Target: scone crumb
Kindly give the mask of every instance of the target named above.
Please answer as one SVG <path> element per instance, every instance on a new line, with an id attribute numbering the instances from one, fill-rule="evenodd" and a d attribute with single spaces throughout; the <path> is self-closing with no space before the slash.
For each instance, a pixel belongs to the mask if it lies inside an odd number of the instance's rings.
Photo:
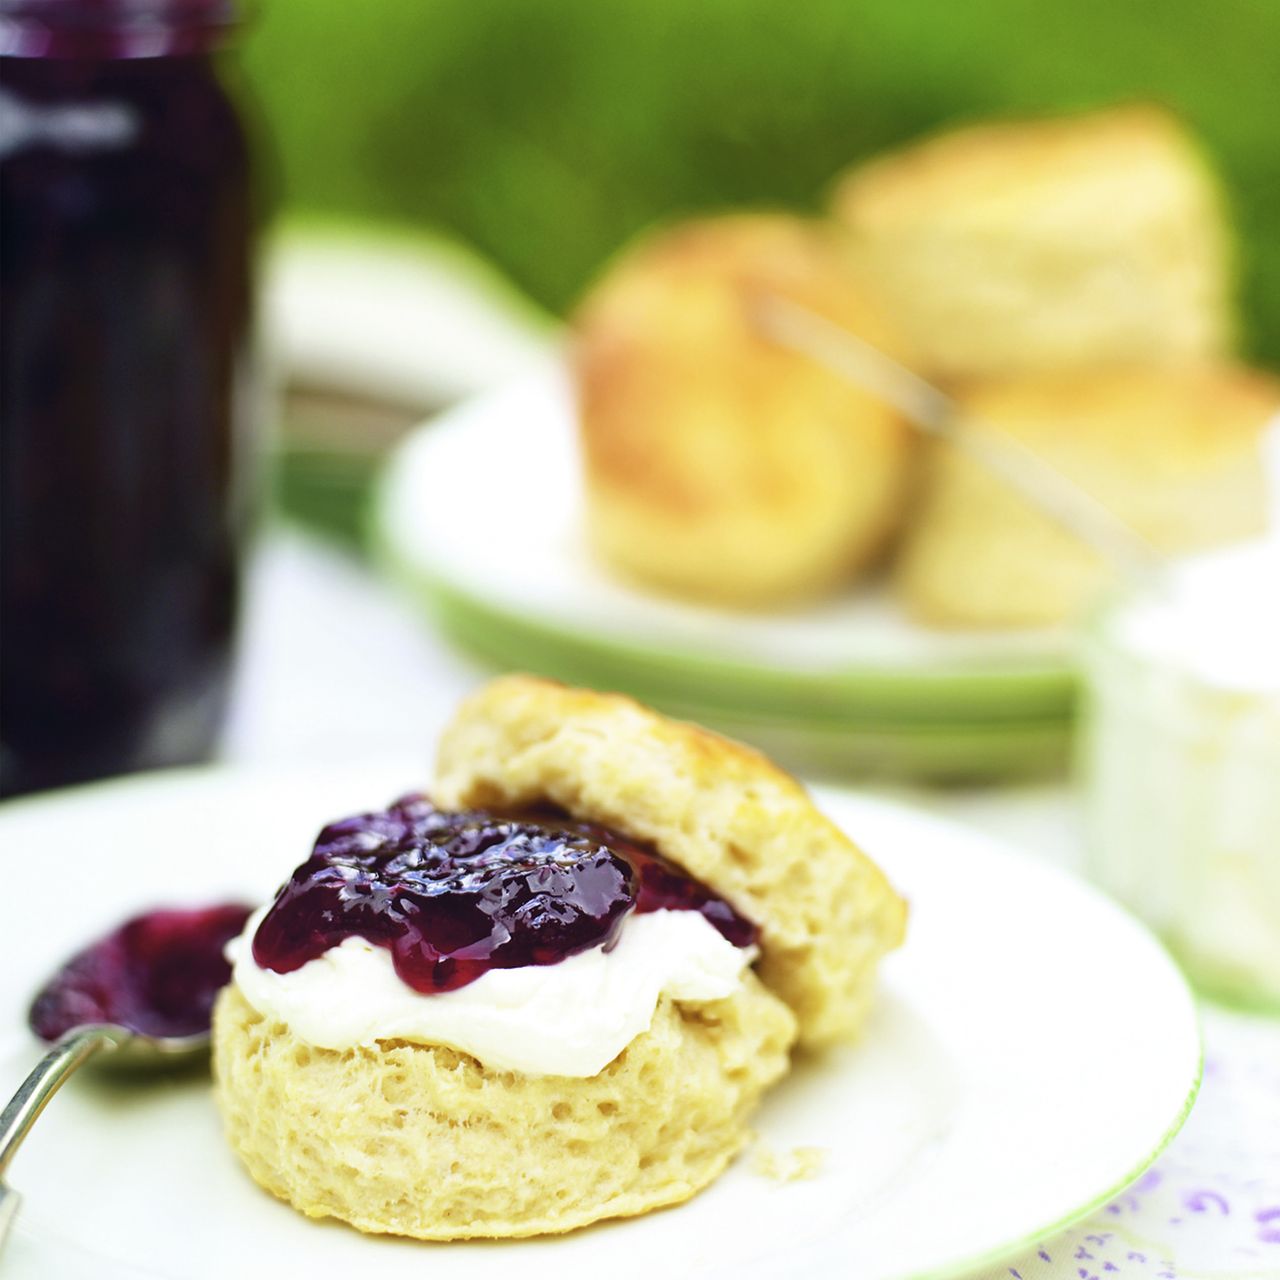
<path id="1" fill-rule="evenodd" d="M 754 1174 L 778 1182 L 791 1182 L 811 1180 L 821 1172 L 827 1153 L 825 1148 L 814 1146 L 798 1146 L 782 1153 L 762 1142 L 757 1142 L 752 1154 L 751 1169 Z"/>

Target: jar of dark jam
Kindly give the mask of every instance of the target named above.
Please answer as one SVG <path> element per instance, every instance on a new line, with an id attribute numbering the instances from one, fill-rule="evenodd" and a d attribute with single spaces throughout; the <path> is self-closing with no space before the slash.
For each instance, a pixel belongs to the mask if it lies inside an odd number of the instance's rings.
<path id="1" fill-rule="evenodd" d="M 217 51 L 232 24 L 231 0 L 0 0 L 0 793 L 7 795 L 131 770 L 200 760 L 214 745 L 228 688 L 245 506 L 244 453 L 252 408 L 250 356 L 252 204 L 246 131 L 221 77 Z"/>

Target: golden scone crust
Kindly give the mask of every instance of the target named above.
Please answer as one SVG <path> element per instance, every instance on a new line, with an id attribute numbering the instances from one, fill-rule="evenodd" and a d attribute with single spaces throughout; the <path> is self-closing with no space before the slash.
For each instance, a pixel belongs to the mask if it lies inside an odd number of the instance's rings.
<path id="1" fill-rule="evenodd" d="M 816 1047 L 855 1033 L 869 1006 L 877 961 L 903 938 L 906 908 L 880 871 L 837 827 L 818 811 L 801 785 L 754 750 L 694 726 L 664 718 L 626 697 L 576 689 L 525 675 L 497 678 L 465 701 L 442 737 L 437 762 L 436 800 L 445 807 L 517 807 L 547 800 L 580 819 L 596 821 L 653 846 L 721 894 L 762 929 L 760 976 L 797 1013 L 801 1043 Z"/>
<path id="2" fill-rule="evenodd" d="M 1176 119 L 1156 107 L 1133 106 L 1063 118 L 987 123 L 948 132 L 860 166 L 838 181 L 832 211 L 849 230 L 855 263 L 898 323 L 927 372 L 943 378 L 1201 359 L 1225 354 L 1235 333 L 1232 255 L 1221 191 L 1198 146 Z"/>
<path id="3" fill-rule="evenodd" d="M 960 396 L 959 431 L 988 431 L 1015 440 L 1047 459 L 1127 522 L 1158 551 L 1183 554 L 1261 533 L 1266 520 L 1266 498 L 1260 452 L 1263 429 L 1280 407 L 1280 384 L 1262 373 L 1230 366 L 1161 372 L 1156 370 L 1032 377 L 970 385 Z M 1108 582 L 1107 570 L 1096 554 L 1029 505 L 995 476 L 949 447 L 939 446 L 931 455 L 918 512 L 895 563 L 895 584 L 910 613 L 928 624 L 958 626 L 1016 626 L 1057 623 L 1081 612 Z"/>
<path id="4" fill-rule="evenodd" d="M 575 315 L 572 363 L 578 396 L 591 541 L 603 560 L 624 574 L 678 594 L 750 608 L 816 595 L 843 582 L 878 555 L 898 519 L 915 445 L 910 430 L 892 410 L 813 364 L 760 337 L 750 311 L 761 290 L 794 298 L 886 347 L 896 344 L 850 274 L 847 262 L 825 225 L 783 215 L 737 215 L 682 224 L 642 238 L 611 265 Z"/>
<path id="5" fill-rule="evenodd" d="M 741 991 L 724 1000 L 680 1007 L 663 997 L 650 1028 L 598 1075 L 585 1079 L 492 1072 L 454 1049 L 397 1042 L 339 1052 L 311 1047 L 250 1007 L 234 984 L 221 993 L 214 1016 L 214 1064 L 217 1095 L 230 1142 L 260 1185 L 311 1217 L 332 1216 L 365 1231 L 441 1240 L 564 1232 L 602 1219 L 633 1215 L 688 1199 L 717 1176 L 750 1136 L 745 1121 L 763 1091 L 785 1072 L 795 1024 L 789 1009 L 748 973 Z"/>

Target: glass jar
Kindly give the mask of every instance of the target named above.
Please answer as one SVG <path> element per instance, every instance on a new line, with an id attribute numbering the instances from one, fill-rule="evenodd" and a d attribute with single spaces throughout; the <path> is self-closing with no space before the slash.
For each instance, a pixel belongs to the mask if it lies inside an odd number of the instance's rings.
<path id="1" fill-rule="evenodd" d="M 1261 544 L 1190 560 L 1142 594 L 1118 599 L 1100 613 L 1087 635 L 1084 652 L 1085 694 L 1081 740 L 1091 875 L 1155 927 L 1202 991 L 1234 1003 L 1280 1011 L 1280 549 Z"/>
<path id="2" fill-rule="evenodd" d="M 250 419 L 252 201 L 246 132 L 215 65 L 214 51 L 232 21 L 228 0 L 0 0 L 0 618 L 0 793 L 10 794 L 136 769 L 202 760 L 214 745 L 228 689 L 246 498 L 243 467 Z"/>

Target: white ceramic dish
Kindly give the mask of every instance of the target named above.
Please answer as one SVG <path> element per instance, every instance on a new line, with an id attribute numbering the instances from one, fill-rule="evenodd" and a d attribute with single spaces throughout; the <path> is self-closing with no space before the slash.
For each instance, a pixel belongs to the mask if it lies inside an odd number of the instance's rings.
<path id="1" fill-rule="evenodd" d="M 137 1275 L 178 1280 L 219 1277 L 418 1277 L 438 1271 L 452 1280 L 677 1277 L 857 1276 L 859 1280 L 954 1275 L 998 1261 L 1104 1202 L 1135 1178 L 1180 1127 L 1198 1088 L 1200 1049 L 1194 1002 L 1176 968 L 1149 934 L 1096 891 L 971 833 L 885 802 L 823 791 L 819 802 L 877 858 L 912 902 L 909 942 L 886 965 L 878 1008 L 860 1045 L 802 1064 L 767 1101 L 757 1122 L 761 1145 L 783 1158 L 796 1147 L 818 1147 L 821 1165 L 812 1179 L 782 1183 L 755 1172 L 750 1152 L 706 1193 L 678 1208 L 553 1239 L 503 1244 L 428 1245 L 364 1236 L 337 1224 L 309 1222 L 253 1185 L 222 1141 L 207 1081 L 198 1077 L 138 1084 L 86 1077 L 72 1081 L 46 1112 L 9 1172 L 25 1200 L 5 1262 L 6 1280 Z M 23 1022 L 27 996 L 63 956 L 122 916 L 155 904 L 266 896 L 304 854 L 321 822 L 383 802 L 421 782 L 424 766 L 398 761 L 332 774 L 268 776 L 216 771 L 158 775 L 0 807 L 0 862 L 6 873 L 0 916 L 0 1090 L 10 1091 L 37 1055 Z"/>

